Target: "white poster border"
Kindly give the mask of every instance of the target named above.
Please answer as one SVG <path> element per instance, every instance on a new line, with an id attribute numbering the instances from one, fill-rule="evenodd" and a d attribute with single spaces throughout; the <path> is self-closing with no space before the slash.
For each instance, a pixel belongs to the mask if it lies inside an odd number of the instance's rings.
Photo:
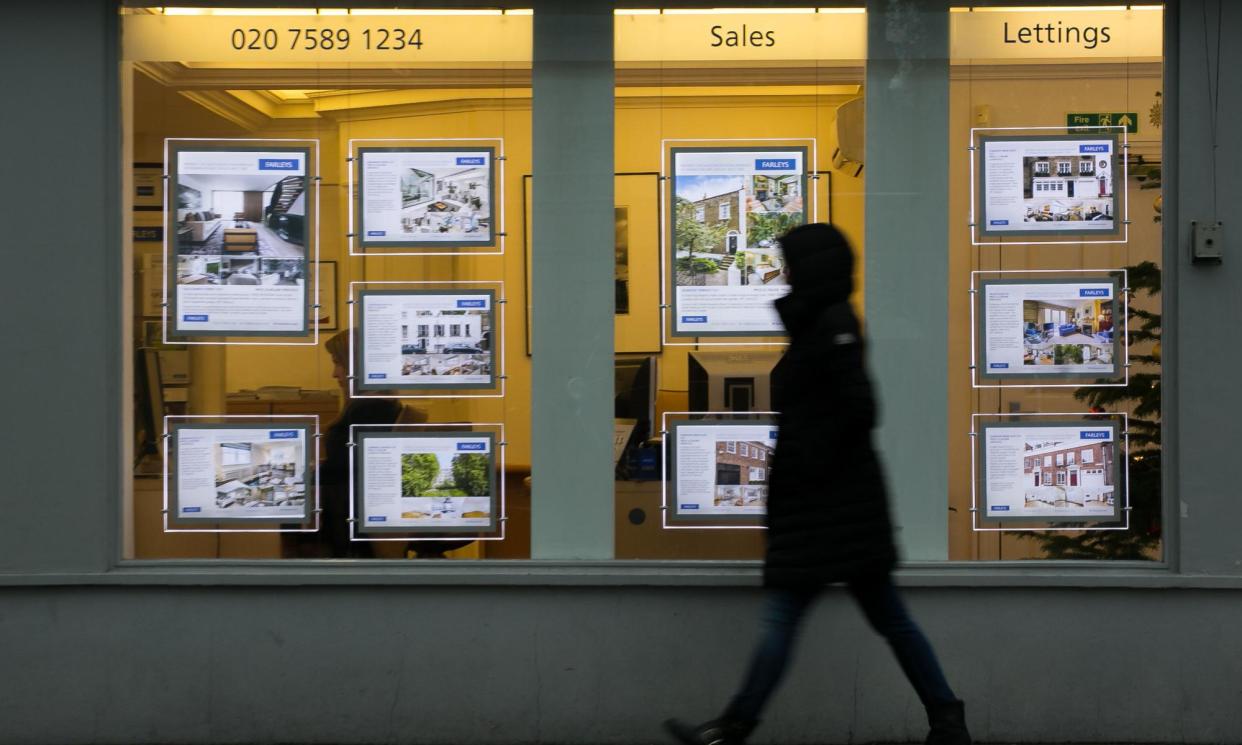
<path id="1" fill-rule="evenodd" d="M 317 455 L 321 438 L 318 415 L 168 415 L 164 416 L 162 439 L 165 445 L 162 469 L 162 520 L 164 533 L 211 533 L 218 534 L 241 533 L 317 533 L 321 527 L 322 506 L 320 502 L 320 469 Z M 172 437 L 170 424 L 194 421 L 205 423 L 210 421 L 260 424 L 275 421 L 301 422 L 310 426 L 313 434 L 306 446 L 305 456 L 308 464 L 314 462 L 314 480 L 313 527 L 299 528 L 267 528 L 263 527 L 247 528 L 192 528 L 170 527 L 170 477 L 169 468 L 172 450 L 169 444 Z M 203 522 L 222 522 L 218 520 L 202 519 Z M 266 524 L 272 523 L 270 518 Z"/>
<path id="2" fill-rule="evenodd" d="M 971 272 L 970 293 L 970 343 L 971 347 L 970 368 L 972 388 L 979 389 L 1022 388 L 1085 388 L 1126 387 L 1129 383 L 1131 363 L 1129 359 L 1130 350 L 1128 317 L 1130 289 L 1127 269 L 1062 269 L 1032 270 L 975 270 Z M 978 340 L 979 334 L 977 307 L 980 302 L 977 280 L 979 275 L 1061 274 L 1074 275 L 1066 280 L 1079 279 L 1085 275 L 1094 273 L 1110 279 L 1118 273 L 1122 276 L 1121 286 L 1118 290 L 1121 302 L 1122 328 L 1122 361 L 1123 377 L 1120 382 L 1104 383 L 1003 383 L 992 384 L 979 382 L 978 370 L 981 362 Z"/>
<path id="3" fill-rule="evenodd" d="M 749 342 L 741 341 L 704 341 L 700 339 L 713 337 L 669 337 L 669 317 L 672 307 L 668 295 L 667 265 L 669 256 L 668 191 L 668 157 L 671 147 L 678 143 L 694 143 L 698 145 L 718 144 L 723 146 L 746 147 L 753 144 L 779 144 L 810 143 L 808 162 L 803 164 L 811 196 L 811 212 L 807 223 L 818 222 L 818 204 L 820 172 L 818 168 L 817 138 L 769 138 L 667 138 L 661 140 L 661 148 L 659 176 L 659 208 L 658 217 L 660 224 L 659 236 L 660 256 L 659 264 L 661 341 L 663 346 L 684 347 L 759 347 L 788 346 L 788 341 Z M 672 338 L 691 338 L 695 341 L 671 341 Z M 763 337 L 739 337 L 739 339 Z"/>
<path id="4" fill-rule="evenodd" d="M 978 413 L 972 414 L 971 426 L 968 435 L 971 440 L 971 522 L 972 532 L 982 533 L 991 532 L 1003 533 L 1058 532 L 1105 532 L 1130 530 L 1132 506 L 1130 500 L 1129 449 L 1129 415 L 1125 412 L 1042 412 L 1038 413 L 1026 412 L 1005 414 Z M 1119 432 L 1122 448 L 1118 456 L 1124 465 L 1119 469 L 1124 485 L 1124 501 L 1120 510 L 1125 519 L 1121 525 L 1111 526 L 1045 527 L 985 527 L 980 524 L 979 486 L 979 451 L 981 447 L 978 424 L 981 419 L 1010 419 L 1040 417 L 1115 418 L 1121 421 Z M 1082 522 L 1090 522 L 1092 518 L 1085 518 Z"/>
<path id="5" fill-rule="evenodd" d="M 766 530 L 768 526 L 761 524 L 747 524 L 740 522 L 736 524 L 721 524 L 717 523 L 701 524 L 670 523 L 669 516 L 671 508 L 669 501 L 670 483 L 668 476 L 671 466 L 669 458 L 670 452 L 670 420 L 674 418 L 710 424 L 711 419 L 690 420 L 690 417 L 719 417 L 715 421 L 719 423 L 737 422 L 744 425 L 748 419 L 755 420 L 761 417 L 771 417 L 774 421 L 779 414 L 773 411 L 745 412 L 705 412 L 671 411 L 662 413 L 661 422 L 661 527 L 665 530 Z"/>
<path id="6" fill-rule="evenodd" d="M 505 346 L 505 318 L 507 301 L 504 290 L 504 281 L 496 280 L 409 281 L 397 280 L 375 280 L 371 281 L 350 281 L 349 286 L 349 296 L 347 300 L 349 320 L 349 344 L 348 391 L 350 399 L 370 399 L 375 398 L 398 399 L 450 399 L 465 398 L 496 399 L 505 397 L 507 385 Z M 375 393 L 359 393 L 355 383 L 357 379 L 356 361 L 359 340 L 356 336 L 357 326 L 355 312 L 358 288 L 367 285 L 393 288 L 403 286 L 426 289 L 459 285 L 471 287 L 490 286 L 495 288 L 496 296 L 495 302 L 497 325 L 493 337 L 498 361 L 495 378 L 498 384 L 496 392 L 478 393 L 410 394 L 399 395 Z"/>
<path id="7" fill-rule="evenodd" d="M 1128 159 L 1129 154 L 1128 131 L 1124 125 L 1107 125 L 1069 126 L 1054 126 L 997 127 L 971 128 L 968 148 L 970 189 L 969 212 L 969 224 L 972 246 L 1017 246 L 1066 244 L 1083 245 L 1127 244 L 1130 224 L 1129 213 Z M 1085 130 L 1100 130 L 1102 134 L 1112 133 L 1120 136 L 1121 144 L 1119 158 L 1123 170 L 1121 203 L 1123 208 L 1120 237 L 1112 240 L 1082 240 L 1082 236 L 1073 236 L 1069 239 L 1055 240 L 981 240 L 978 229 L 977 200 L 977 188 L 983 188 L 977 182 L 976 154 L 979 149 L 977 142 L 977 133 L 988 132 L 1026 132 L 1055 131 L 1067 134 L 1081 134 Z"/>
<path id="8" fill-rule="evenodd" d="M 349 533 L 351 542 L 461 541 L 468 539 L 472 541 L 502 541 L 506 539 L 508 521 L 505 478 L 507 442 L 504 433 L 504 423 L 423 423 L 419 424 L 351 424 L 348 445 L 351 451 L 349 459 Z M 415 529 L 402 535 L 389 537 L 372 537 L 359 535 L 357 528 L 356 460 L 357 442 L 354 432 L 364 429 L 381 429 L 386 431 L 409 430 L 424 430 L 433 432 L 439 429 L 459 429 L 463 427 L 488 428 L 494 433 L 498 456 L 496 461 L 499 511 L 496 519 L 499 535 L 474 537 L 470 532 L 458 532 L 451 535 L 424 534 Z"/>
<path id="9" fill-rule="evenodd" d="M 162 339 L 165 344 L 179 344 L 209 346 L 317 346 L 319 342 L 319 332 L 318 313 L 314 313 L 315 323 L 310 322 L 311 312 L 319 310 L 320 272 L 320 207 L 321 179 L 319 139 L 293 138 L 165 138 L 163 174 L 164 197 L 163 234 L 162 251 L 165 264 L 163 275 L 161 306 Z M 175 238 L 175 231 L 169 222 L 171 190 L 170 185 L 175 174 L 169 174 L 170 142 L 225 143 L 255 143 L 259 144 L 276 143 L 309 143 L 314 158 L 314 171 L 313 176 L 308 170 L 307 181 L 314 184 L 314 257 L 312 261 L 308 255 L 308 264 L 314 264 L 314 281 L 307 298 L 316 298 L 315 302 L 305 304 L 304 310 L 307 314 L 307 326 L 313 328 L 309 340 L 298 342 L 234 341 L 193 341 L 178 337 L 170 340 L 168 332 L 169 326 L 168 312 L 170 305 L 169 275 L 175 270 L 175 263 L 171 262 L 170 244 Z M 276 334 L 271 338 L 282 338 Z"/>
<path id="10" fill-rule="evenodd" d="M 481 256 L 504 255 L 507 232 L 505 228 L 505 167 L 507 160 L 505 153 L 503 137 L 484 138 L 360 138 L 350 139 L 347 144 L 349 155 L 346 160 L 347 188 L 348 201 L 346 239 L 350 256 L 373 257 L 400 256 Z M 477 250 L 464 245 L 454 250 L 365 249 L 358 245 L 356 215 L 362 200 L 362 193 L 355 195 L 355 165 L 361 162 L 357 154 L 358 143 L 365 143 L 395 146 L 400 143 L 462 143 L 465 150 L 468 143 L 497 143 L 495 160 L 497 177 L 492 185 L 492 198 L 497 210 L 497 220 L 492 230 L 495 241 L 495 250 Z"/>

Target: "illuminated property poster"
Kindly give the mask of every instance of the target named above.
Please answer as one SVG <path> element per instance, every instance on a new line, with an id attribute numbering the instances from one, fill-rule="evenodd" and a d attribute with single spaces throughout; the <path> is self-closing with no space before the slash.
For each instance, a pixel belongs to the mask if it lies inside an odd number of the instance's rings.
<path id="1" fill-rule="evenodd" d="M 172 256 L 168 269 L 170 277 L 169 336 L 302 336 L 308 334 L 308 248 L 314 241 L 313 201 L 310 197 L 309 148 L 258 147 L 254 148 L 205 146 L 179 143 L 169 149 L 171 179 L 167 234 Z"/>
<path id="2" fill-rule="evenodd" d="M 1117 279 L 1097 279 L 1044 280 L 986 280 L 980 283 L 978 294 L 980 305 L 977 349 L 982 357 L 975 363 L 980 378 L 992 380 L 1038 379 L 1044 377 L 1087 380 L 1117 377 L 1122 370 L 1123 311 L 1118 299 L 1120 289 Z"/>
<path id="3" fill-rule="evenodd" d="M 727 421 L 691 421 L 672 423 L 671 434 L 669 513 L 670 522 L 709 518 L 731 518 L 753 523 L 766 514 L 772 458 L 775 448 L 777 432 L 775 424 L 767 420 Z"/>
<path id="4" fill-rule="evenodd" d="M 363 290 L 358 295 L 361 312 L 359 361 L 360 369 L 356 371 L 357 387 L 362 390 L 405 389 L 417 390 L 493 388 L 496 382 L 495 323 L 495 297 L 492 291 L 453 292 L 401 290 Z"/>
<path id="5" fill-rule="evenodd" d="M 405 532 L 485 532 L 496 528 L 498 513 L 495 436 L 486 432 L 388 432 L 359 430 L 356 435 L 356 526 L 360 533 Z"/>
<path id="6" fill-rule="evenodd" d="M 169 484 L 169 519 L 175 522 L 258 522 L 301 523 L 310 521 L 314 498 L 313 468 L 308 467 L 309 426 L 298 424 L 228 424 L 177 424 L 172 429 L 172 459 L 175 469 Z"/>
<path id="7" fill-rule="evenodd" d="M 1112 422 L 1071 421 L 1067 422 L 1021 423 L 996 423 L 982 425 L 979 435 L 981 442 L 983 520 L 994 522 L 1034 522 L 1045 523 L 1118 520 L 1123 499 L 1119 462 L 1125 455 L 1118 451 L 1118 426 Z"/>
<path id="8" fill-rule="evenodd" d="M 783 259 L 779 251 L 778 238 L 792 228 L 806 223 L 806 148 L 672 148 L 669 271 L 673 292 L 671 335 L 676 336 L 771 336 L 785 333 L 772 302 L 789 291 Z"/>
<path id="9" fill-rule="evenodd" d="M 437 248 L 494 246 L 496 241 L 495 148 L 385 147 L 362 147 L 357 150 L 359 189 L 358 244 L 363 247 L 412 247 Z"/>
<path id="10" fill-rule="evenodd" d="M 977 152 L 978 174 L 976 222 L 982 236 L 1116 236 L 1123 221 L 1119 191 L 1124 188 L 1120 168 L 1118 136 L 1095 134 L 1091 135 L 981 136 Z"/>

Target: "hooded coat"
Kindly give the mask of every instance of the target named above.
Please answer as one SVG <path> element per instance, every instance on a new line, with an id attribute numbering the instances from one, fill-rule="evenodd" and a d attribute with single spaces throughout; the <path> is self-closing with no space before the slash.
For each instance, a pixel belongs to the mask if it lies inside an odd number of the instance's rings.
<path id="1" fill-rule="evenodd" d="M 773 372 L 774 404 L 778 414 L 779 431 L 769 482 L 767 549 L 764 571 L 765 586 L 809 587 L 887 573 L 895 566 L 896 558 L 883 475 L 870 435 L 877 418 L 877 407 L 864 362 L 864 345 L 859 322 L 848 301 L 853 285 L 853 253 L 838 229 L 824 223 L 797 227 L 780 240 L 792 290 L 775 304 L 791 340 L 784 358 Z"/>

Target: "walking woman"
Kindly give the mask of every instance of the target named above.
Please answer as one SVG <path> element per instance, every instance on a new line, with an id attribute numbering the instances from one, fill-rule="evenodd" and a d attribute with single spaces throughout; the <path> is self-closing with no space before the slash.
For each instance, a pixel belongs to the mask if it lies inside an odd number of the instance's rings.
<path id="1" fill-rule="evenodd" d="M 761 636 L 740 689 L 717 718 L 696 727 L 674 719 L 664 723 L 671 734 L 685 745 L 742 745 L 759 722 L 761 712 L 785 672 L 799 626 L 813 600 L 826 585 L 844 583 L 873 629 L 885 638 L 927 712 L 929 724 L 928 745 L 971 745 L 962 705 L 946 681 L 932 647 L 908 613 L 890 578 L 896 559 L 882 469 L 870 435 L 877 419 L 876 404 L 864 362 L 864 346 L 859 322 L 850 305 L 854 259 L 847 241 L 834 226 L 814 223 L 793 229 L 780 240 L 792 291 L 775 303 L 790 338 L 790 347 L 772 375 L 780 428 L 770 476 Z M 839 474 L 826 490 L 824 473 Z"/>

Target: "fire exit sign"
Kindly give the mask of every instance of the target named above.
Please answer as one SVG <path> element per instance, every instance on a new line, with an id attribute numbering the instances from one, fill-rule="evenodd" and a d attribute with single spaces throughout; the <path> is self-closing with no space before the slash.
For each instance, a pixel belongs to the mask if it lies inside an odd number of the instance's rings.
<path id="1" fill-rule="evenodd" d="M 1124 126 L 1127 132 L 1133 134 L 1138 132 L 1138 115 L 1134 112 L 1125 112 L 1121 113 L 1067 113 L 1067 126 L 1075 133 L 1107 132 L 1111 130 L 1098 130 L 1085 129 L 1091 127 L 1115 127 Z"/>

